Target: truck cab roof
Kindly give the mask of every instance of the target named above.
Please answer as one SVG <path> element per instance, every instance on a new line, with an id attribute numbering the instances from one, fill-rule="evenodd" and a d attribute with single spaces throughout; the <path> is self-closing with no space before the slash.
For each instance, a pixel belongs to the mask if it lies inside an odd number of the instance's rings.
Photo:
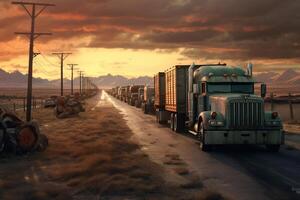
<path id="1" fill-rule="evenodd" d="M 220 65 L 213 66 L 209 65 L 210 66 L 200 66 L 194 73 L 194 79 L 198 81 L 211 82 L 215 82 L 224 83 L 229 82 L 250 83 L 254 83 L 256 82 L 254 78 L 252 76 L 248 76 L 245 70 L 244 70 L 240 67 L 236 67 Z"/>

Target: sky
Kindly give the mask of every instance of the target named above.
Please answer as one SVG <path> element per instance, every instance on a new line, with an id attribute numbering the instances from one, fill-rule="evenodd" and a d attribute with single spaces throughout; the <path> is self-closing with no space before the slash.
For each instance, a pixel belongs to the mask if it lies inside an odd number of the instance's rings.
<path id="1" fill-rule="evenodd" d="M 36 32 L 51 32 L 53 36 L 42 36 L 36 40 L 34 50 L 42 54 L 34 58 L 34 76 L 51 79 L 58 79 L 60 75 L 59 59 L 51 53 L 56 52 L 73 52 L 65 61 L 65 76 L 69 78 L 70 74 L 67 63 L 78 63 L 78 69 L 83 70 L 87 76 L 98 76 L 107 74 L 120 75 L 134 77 L 146 75 L 151 76 L 157 72 L 162 71 L 176 64 L 190 64 L 194 62 L 198 64 L 224 62 L 230 65 L 245 67 L 248 62 L 253 62 L 255 72 L 275 71 L 280 72 L 288 68 L 299 70 L 300 38 L 300 0 L 294 0 L 137 0 L 31 0 L 30 2 L 52 3 L 57 6 L 48 8 L 36 19 Z M 30 28 L 30 18 L 26 12 L 21 6 L 13 5 L 7 0 L 0 0 L 0 67 L 9 72 L 17 70 L 27 74 L 28 62 L 28 38 L 14 34 L 14 32 L 28 32 Z"/>

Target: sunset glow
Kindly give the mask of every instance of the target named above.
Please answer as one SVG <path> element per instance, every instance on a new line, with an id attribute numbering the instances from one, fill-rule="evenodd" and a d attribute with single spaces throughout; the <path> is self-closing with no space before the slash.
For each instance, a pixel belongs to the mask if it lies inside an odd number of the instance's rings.
<path id="1" fill-rule="evenodd" d="M 142 1 L 138 0 L 126 1 L 85 1 L 69 0 L 65 1 L 53 0 L 48 2 L 56 4 L 56 7 L 49 8 L 37 19 L 37 30 L 43 32 L 53 32 L 52 36 L 40 37 L 35 44 L 35 51 L 42 54 L 34 59 L 34 76 L 52 79 L 59 79 L 59 60 L 50 53 L 60 50 L 74 53 L 65 62 L 76 62 L 89 76 L 96 76 L 108 74 L 119 75 L 134 77 L 147 75 L 151 76 L 156 72 L 177 64 L 226 62 L 231 65 L 245 66 L 250 61 L 255 65 L 255 72 L 261 72 L 267 70 L 282 71 L 286 68 L 299 69 L 299 39 L 298 26 L 288 14 L 299 7 L 299 3 L 293 3 L 287 4 L 281 1 L 252 2 L 231 1 L 221 8 L 218 0 L 200 2 L 189 0 Z M 9 0 L 1 0 L 0 5 L 1 18 L 0 43 L 1 52 L 0 57 L 0 68 L 10 72 L 17 70 L 23 73 L 27 73 L 28 61 L 28 39 L 23 36 L 15 36 L 14 31 L 28 31 L 30 26 L 30 20 L 25 11 L 19 6 L 13 6 Z M 280 11 L 286 14 L 280 16 L 276 14 L 283 4 L 287 5 Z M 68 69 L 65 69 L 66 78 L 68 78 Z"/>

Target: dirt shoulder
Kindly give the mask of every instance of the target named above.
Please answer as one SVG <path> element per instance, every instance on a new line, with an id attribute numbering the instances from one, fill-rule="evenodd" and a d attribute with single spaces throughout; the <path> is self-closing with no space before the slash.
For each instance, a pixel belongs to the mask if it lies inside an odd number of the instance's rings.
<path id="1" fill-rule="evenodd" d="M 285 123 L 284 125 L 284 129 L 287 133 L 288 134 L 299 134 L 300 136 L 300 123 L 293 123 L 295 124 L 289 123 Z"/>
<path id="2" fill-rule="evenodd" d="M 50 145 L 45 152 L 31 154 L 23 156 L 7 155 L 2 155 L 0 159 L 0 199 L 121 199 L 178 199 L 178 197 L 185 197 L 180 199 L 207 199 L 213 197 L 222 198 L 215 193 L 211 193 L 202 189 L 202 185 L 195 181 L 193 187 L 183 187 L 179 188 L 165 182 L 163 178 L 164 169 L 150 160 L 146 154 L 141 151 L 139 145 L 131 139 L 133 134 L 126 124 L 120 113 L 111 105 L 104 105 L 98 104 L 100 95 L 87 101 L 86 107 L 87 112 L 81 114 L 77 117 L 66 119 L 56 119 L 53 113 L 52 109 L 41 109 L 34 112 L 34 118 L 39 120 L 42 132 L 48 136 Z M 185 174 L 183 168 L 179 173 Z"/>

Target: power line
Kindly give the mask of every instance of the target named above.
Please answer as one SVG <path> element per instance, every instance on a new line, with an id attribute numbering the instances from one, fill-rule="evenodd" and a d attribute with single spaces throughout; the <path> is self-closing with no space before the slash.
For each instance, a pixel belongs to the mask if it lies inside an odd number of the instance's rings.
<path id="1" fill-rule="evenodd" d="M 33 61 L 35 62 L 34 63 L 38 65 L 38 67 L 37 65 L 38 71 L 42 72 L 43 74 L 49 76 L 53 76 L 58 75 L 58 73 L 54 71 L 51 72 L 47 71 L 48 70 L 44 68 L 44 64 L 46 66 L 43 62 L 42 64 L 40 59 L 39 61 L 38 59 Z"/>
<path id="2" fill-rule="evenodd" d="M 47 59 L 45 55 L 41 53 L 41 55 L 46 62 L 53 66 L 57 67 L 57 64 L 55 64 Z M 39 52 L 43 52 L 38 48 L 36 46 L 36 48 Z"/>
<path id="3" fill-rule="evenodd" d="M 37 59 L 38 60 L 40 64 L 40 68 L 41 68 L 46 71 L 54 75 L 58 75 L 59 73 L 57 71 L 53 70 L 49 71 L 48 69 L 50 68 L 48 66 L 50 65 L 47 63 L 43 61 L 45 60 Z"/>
<path id="4" fill-rule="evenodd" d="M 16 32 L 16 34 L 25 35 L 29 36 L 30 40 L 29 51 L 29 59 L 28 76 L 27 97 L 26 122 L 31 120 L 31 116 L 32 96 L 32 77 L 33 59 L 35 55 L 34 54 L 34 40 L 43 35 L 51 35 L 51 33 L 36 33 L 35 30 L 35 21 L 38 16 L 48 7 L 51 6 L 56 6 L 53 4 L 38 3 L 24 2 L 12 2 L 12 4 L 19 5 L 20 5 L 24 8 L 27 13 L 31 18 L 31 32 Z M 31 13 L 28 9 L 27 6 L 31 6 Z M 43 7 L 39 10 L 37 10 L 37 6 L 38 8 L 39 6 Z"/>

